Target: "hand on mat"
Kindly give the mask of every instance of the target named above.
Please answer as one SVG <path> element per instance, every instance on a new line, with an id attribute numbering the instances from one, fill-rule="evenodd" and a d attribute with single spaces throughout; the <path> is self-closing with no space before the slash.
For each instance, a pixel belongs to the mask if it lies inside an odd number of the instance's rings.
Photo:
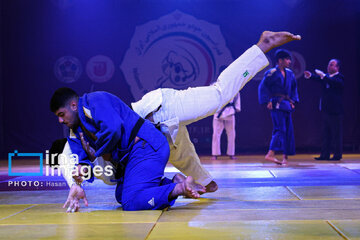
<path id="1" fill-rule="evenodd" d="M 71 212 L 71 213 L 79 211 L 80 207 L 80 202 L 78 202 L 82 199 L 84 200 L 85 206 L 88 206 L 88 201 L 86 197 L 85 191 L 78 185 L 74 184 L 71 188 L 67 199 L 63 207 L 64 208 L 68 207 L 66 212 Z"/>
<path id="2" fill-rule="evenodd" d="M 81 143 L 83 148 L 87 154 L 89 158 L 92 162 L 94 161 L 96 157 L 95 154 L 95 150 L 88 144 L 90 143 L 86 141 L 84 137 L 82 132 L 80 132 L 79 135 L 80 135 Z"/>

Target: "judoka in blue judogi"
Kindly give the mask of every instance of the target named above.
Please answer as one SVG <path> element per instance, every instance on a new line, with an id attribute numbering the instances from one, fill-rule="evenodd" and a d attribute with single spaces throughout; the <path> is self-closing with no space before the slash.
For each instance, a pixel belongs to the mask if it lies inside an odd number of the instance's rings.
<path id="1" fill-rule="evenodd" d="M 291 56 L 289 52 L 283 49 L 279 49 L 275 55 L 277 63 L 276 67 L 269 70 L 265 73 L 264 77 L 259 86 L 258 91 L 259 103 L 267 106 L 270 111 L 273 124 L 273 128 L 269 151 L 265 157 L 265 159 L 279 164 L 286 164 L 288 155 L 295 155 L 295 145 L 293 127 L 291 115 L 295 107 L 294 103 L 299 101 L 297 89 L 297 82 L 294 73 L 288 68 L 291 63 Z M 280 161 L 275 158 L 275 151 L 281 151 L 283 154 L 283 162 Z"/>
<path id="2" fill-rule="evenodd" d="M 84 137 L 86 142 L 96 151 L 95 156 L 110 160 L 118 166 L 123 166 L 124 170 L 116 189 L 116 199 L 121 203 L 124 210 L 162 209 L 174 204 L 176 197 L 180 195 L 190 195 L 190 197 L 198 197 L 198 193 L 193 190 L 185 192 L 184 184 L 179 186 L 171 180 L 163 177 L 165 168 L 169 155 L 169 146 L 165 136 L 148 121 L 141 118 L 116 96 L 106 92 L 93 92 L 80 97 L 70 88 L 61 88 L 56 91 L 51 100 L 51 110 L 59 117 L 59 122 L 67 125 L 72 130 L 68 140 L 72 152 L 79 155 L 79 164 L 93 165 L 80 142 L 80 132 Z M 71 190 L 81 186 L 73 185 L 70 191 L 68 200 L 70 205 L 74 202 L 78 204 L 80 189 Z M 193 183 L 191 178 L 186 184 L 190 189 Z"/>

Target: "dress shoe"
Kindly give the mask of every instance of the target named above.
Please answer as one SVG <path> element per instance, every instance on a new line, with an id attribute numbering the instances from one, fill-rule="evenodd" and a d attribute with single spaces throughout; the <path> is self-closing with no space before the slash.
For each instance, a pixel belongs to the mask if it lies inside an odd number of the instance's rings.
<path id="1" fill-rule="evenodd" d="M 341 159 L 341 157 L 333 157 L 329 160 L 332 161 L 340 161 Z"/>
<path id="2" fill-rule="evenodd" d="M 329 158 L 325 158 L 321 156 L 320 157 L 316 157 L 313 159 L 318 160 L 322 160 L 326 161 L 331 160 Z"/>

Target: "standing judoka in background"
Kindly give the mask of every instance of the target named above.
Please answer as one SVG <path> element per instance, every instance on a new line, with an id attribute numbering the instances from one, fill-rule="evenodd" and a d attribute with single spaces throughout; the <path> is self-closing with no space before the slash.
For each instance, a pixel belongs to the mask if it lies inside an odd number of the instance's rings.
<path id="1" fill-rule="evenodd" d="M 343 101 L 344 76 L 339 72 L 340 62 L 338 59 L 331 59 L 328 64 L 327 71 L 329 72 L 326 74 L 319 70 L 315 70 L 316 75 L 308 71 L 304 71 L 304 77 L 321 83 L 322 87 L 322 95 L 320 101 L 320 110 L 322 114 L 322 147 L 320 156 L 315 158 L 315 160 L 328 160 L 337 161 L 342 158 L 342 141 Z M 331 146 L 332 142 L 334 142 L 333 156 L 330 160 Z"/>
<path id="2" fill-rule="evenodd" d="M 142 118 L 132 110 L 117 97 L 107 92 L 96 92 L 85 94 L 80 98 L 71 88 L 59 88 L 53 95 L 50 102 L 50 110 L 56 114 L 60 123 L 66 124 L 72 131 L 68 139 L 72 152 L 78 154 L 79 164 L 92 165 L 79 139 L 84 139 L 95 150 L 94 157 L 100 157 L 115 164 L 124 166 L 123 175 L 117 185 L 115 197 L 122 206 L 123 210 L 148 210 L 163 209 L 172 205 L 178 196 L 183 195 L 193 198 L 198 198 L 200 193 L 205 192 L 205 188 L 195 182 L 190 175 L 180 184 L 164 177 L 164 170 L 169 157 L 169 146 L 165 136 L 148 121 Z M 79 199 L 83 198 L 87 202 L 84 190 L 78 184 L 73 184 L 64 207 L 68 206 L 72 211 L 76 211 L 80 208 Z"/>
<path id="3" fill-rule="evenodd" d="M 268 153 L 266 154 L 265 159 L 266 160 L 274 162 L 278 164 L 287 164 L 288 155 L 295 155 L 295 142 L 291 114 L 294 110 L 295 106 L 294 104 L 299 101 L 297 89 L 297 82 L 294 73 L 289 68 L 291 61 L 291 56 L 289 52 L 283 49 L 280 49 L 276 51 L 275 55 L 277 66 L 267 71 L 258 88 L 258 95 L 260 104 L 266 105 L 270 111 L 273 124 L 272 136 Z M 282 162 L 275 158 L 275 152 L 280 150 L 283 154 Z"/>
<path id="4" fill-rule="evenodd" d="M 232 159 L 236 159 L 235 154 L 235 139 L 236 135 L 235 124 L 235 113 L 241 111 L 240 93 L 238 93 L 229 103 L 218 112 L 214 114 L 213 121 L 213 125 L 212 148 L 212 160 L 216 160 L 217 156 L 221 156 L 221 135 L 225 127 L 227 138 L 227 155 Z"/>

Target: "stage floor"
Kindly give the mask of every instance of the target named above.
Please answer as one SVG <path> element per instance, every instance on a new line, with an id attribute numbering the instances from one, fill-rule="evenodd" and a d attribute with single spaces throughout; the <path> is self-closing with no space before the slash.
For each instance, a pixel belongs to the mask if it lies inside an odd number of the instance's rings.
<path id="1" fill-rule="evenodd" d="M 333 162 L 312 160 L 317 155 L 298 155 L 289 158 L 289 166 L 279 166 L 264 161 L 262 155 L 238 156 L 238 160 L 227 160 L 226 156 L 214 161 L 207 156 L 201 158 L 205 166 L 213 175 L 219 186 L 219 190 L 214 193 L 205 194 L 198 200 L 179 198 L 173 207 L 166 211 L 150 211 L 124 212 L 114 199 L 114 186 L 108 186 L 97 180 L 92 184 L 85 187 L 90 207 L 82 207 L 79 213 L 65 213 L 62 206 L 66 199 L 68 191 L 60 178 L 37 177 L 43 183 L 42 187 L 21 186 L 13 185 L 17 181 L 28 181 L 26 177 L 11 178 L 7 176 L 7 161 L 0 161 L 0 239 L 205 239 L 292 239 L 360 239 L 360 154 L 344 155 L 343 161 Z M 166 176 L 172 176 L 176 169 L 169 165 L 166 170 Z M 57 186 L 48 183 L 57 182 Z"/>

